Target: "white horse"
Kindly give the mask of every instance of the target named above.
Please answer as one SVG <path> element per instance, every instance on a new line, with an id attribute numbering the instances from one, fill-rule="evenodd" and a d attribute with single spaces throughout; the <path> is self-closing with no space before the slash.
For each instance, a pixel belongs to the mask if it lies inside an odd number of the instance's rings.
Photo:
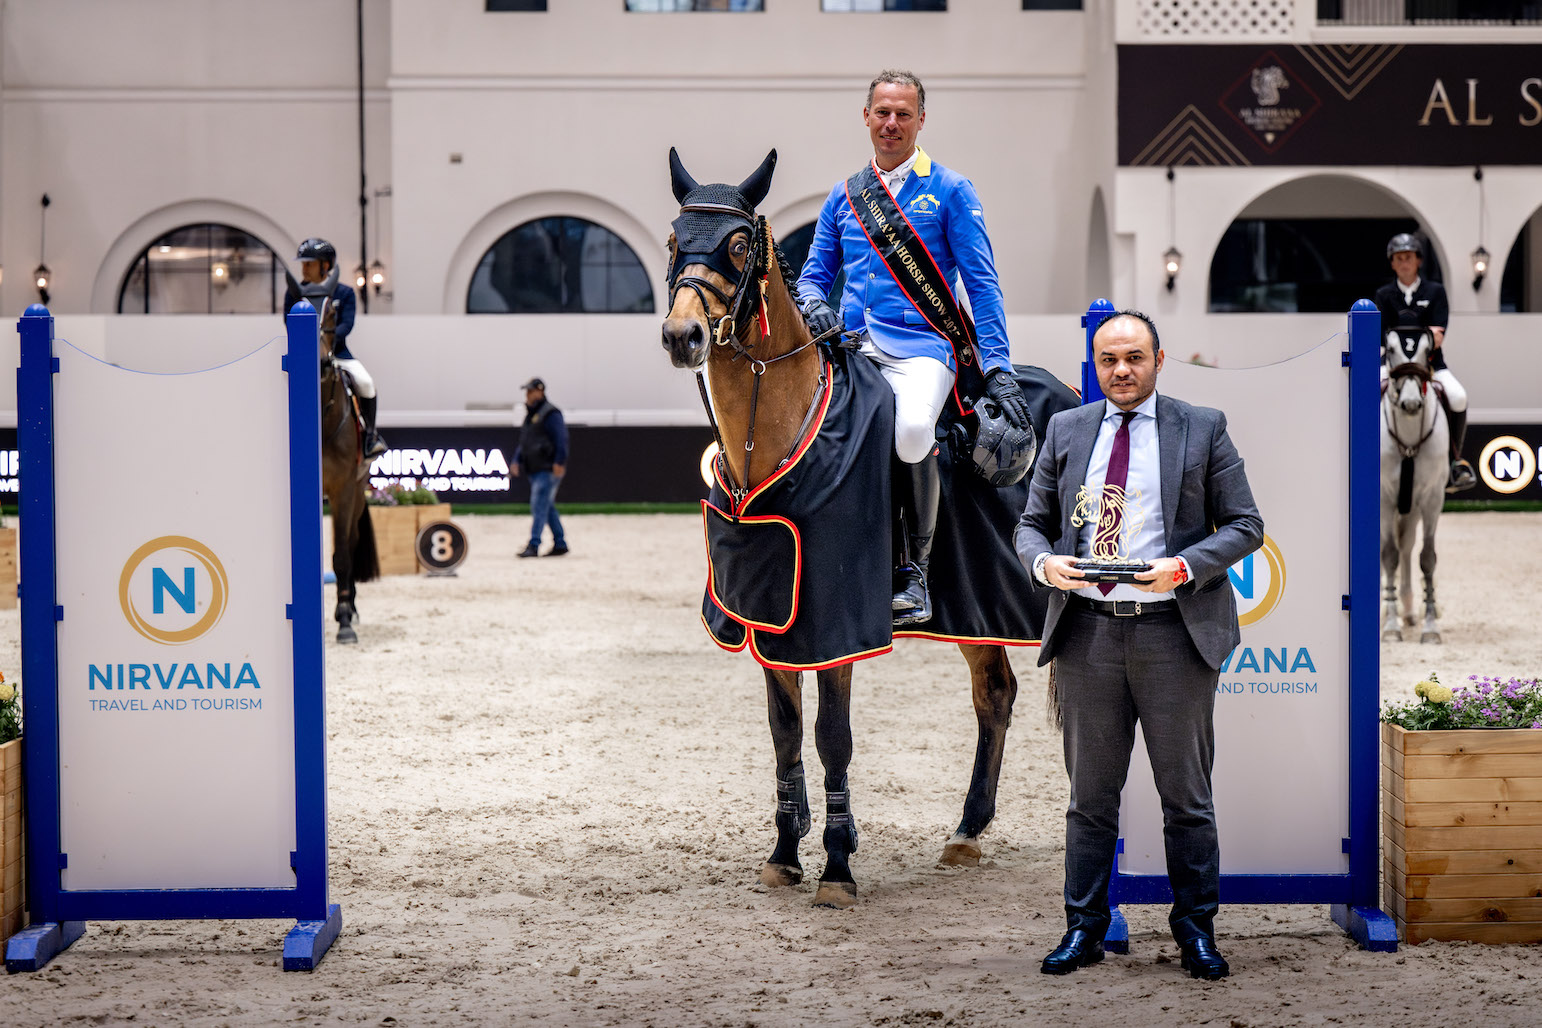
<path id="1" fill-rule="evenodd" d="M 1381 557 L 1384 577 L 1383 640 L 1403 640 L 1402 628 L 1415 625 L 1412 586 L 1412 564 L 1416 526 L 1423 529 L 1419 561 L 1424 583 L 1424 617 L 1420 642 L 1441 643 L 1433 579 L 1436 565 L 1435 531 L 1443 506 L 1448 473 L 1449 434 L 1446 418 L 1434 389 L 1428 362 L 1432 340 L 1423 328 L 1399 328 L 1388 332 L 1383 347 L 1381 462 Z"/>

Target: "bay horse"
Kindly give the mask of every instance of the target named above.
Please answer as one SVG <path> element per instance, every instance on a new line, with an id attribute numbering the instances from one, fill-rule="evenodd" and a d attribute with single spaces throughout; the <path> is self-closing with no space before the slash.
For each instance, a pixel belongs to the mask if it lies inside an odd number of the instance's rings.
<path id="1" fill-rule="evenodd" d="M 808 430 L 816 397 L 824 390 L 824 360 L 796 304 L 787 267 L 763 218 L 747 220 L 744 211 L 710 202 L 711 191 L 736 189 L 726 185 L 698 187 L 671 149 L 672 191 L 710 244 L 682 251 L 676 232 L 670 234 L 670 309 L 662 328 L 662 344 L 675 367 L 705 373 L 701 392 L 720 435 L 723 476 L 742 494 L 774 474 Z M 815 671 L 818 688 L 815 746 L 823 767 L 826 813 L 823 843 L 827 858 L 814 897 L 815 906 L 850 907 L 858 900 L 849 859 L 859 843 L 846 777 L 853 750 L 850 720 L 852 665 L 847 662 Z M 993 819 L 1007 730 L 1018 686 L 1002 645 L 959 644 L 970 673 L 979 734 L 972 776 L 959 826 L 942 850 L 942 864 L 976 866 L 982 853 L 979 837 Z M 773 888 L 800 884 L 803 874 L 797 847 L 812 825 L 802 758 L 804 731 L 803 672 L 763 667 L 776 769 L 776 845 L 759 872 L 762 883 Z M 776 157 L 775 150 L 736 190 L 752 211 L 767 194 Z M 875 496 L 875 522 L 888 514 L 888 498 Z M 708 201 L 685 199 L 700 188 Z"/>
<path id="2" fill-rule="evenodd" d="M 361 430 L 353 408 L 353 400 L 333 353 L 336 312 L 331 303 L 329 286 L 323 297 L 316 298 L 322 305 L 319 355 L 320 367 L 322 478 L 323 491 L 331 511 L 333 536 L 332 565 L 336 580 L 336 602 L 334 617 L 338 625 L 337 643 L 356 644 L 359 638 L 353 625 L 356 615 L 356 583 L 374 580 L 379 574 L 378 556 L 367 500 L 368 463 L 363 458 Z"/>
<path id="3" fill-rule="evenodd" d="M 1383 360 L 1388 373 L 1382 384 L 1380 551 L 1384 579 L 1382 640 L 1402 641 L 1404 628 L 1417 624 L 1412 589 L 1412 566 L 1416 531 L 1423 528 L 1419 562 L 1424 584 L 1424 608 L 1420 642 L 1440 644 L 1434 577 L 1436 563 L 1435 534 L 1444 503 L 1448 472 L 1449 430 L 1428 362 L 1432 344 L 1430 334 L 1424 328 L 1401 327 L 1388 331 L 1383 342 Z"/>

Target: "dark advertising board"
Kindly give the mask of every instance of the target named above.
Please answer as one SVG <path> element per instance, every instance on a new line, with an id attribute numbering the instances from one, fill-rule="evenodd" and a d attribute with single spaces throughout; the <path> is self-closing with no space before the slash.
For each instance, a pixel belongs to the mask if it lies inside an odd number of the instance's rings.
<path id="1" fill-rule="evenodd" d="M 570 425 L 570 453 L 568 469 L 559 493 L 559 502 L 614 502 L 691 503 L 707 495 L 700 469 L 703 451 L 712 440 L 710 428 L 682 426 L 631 427 Z M 452 427 L 415 428 L 385 427 L 382 432 L 391 449 L 371 464 L 370 482 L 378 488 L 394 481 L 431 488 L 441 501 L 454 504 L 525 503 L 530 499 L 527 480 L 510 474 L 519 432 L 513 428 Z M 19 498 L 15 428 L 0 428 L 0 502 L 14 506 Z"/>
<path id="2" fill-rule="evenodd" d="M 1542 455 L 1542 424 L 1470 424 L 1464 443 L 1464 455 L 1478 473 L 1479 483 L 1475 489 L 1455 495 L 1457 499 L 1511 500 L 1542 501 L 1542 478 L 1539 474 L 1539 459 Z"/>
<path id="3" fill-rule="evenodd" d="M 1118 49 L 1118 154 L 1123 166 L 1376 165 L 1420 166 L 1542 163 L 1542 48 L 1532 45 L 1299 45 L 1121 45 Z"/>

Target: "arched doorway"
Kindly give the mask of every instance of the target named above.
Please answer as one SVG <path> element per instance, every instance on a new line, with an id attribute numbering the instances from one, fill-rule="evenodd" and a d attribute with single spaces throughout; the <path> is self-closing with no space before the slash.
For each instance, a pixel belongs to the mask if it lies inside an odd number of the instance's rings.
<path id="1" fill-rule="evenodd" d="M 1520 313 L 1542 311 L 1542 207 L 1538 207 L 1522 226 L 1511 247 L 1502 271 L 1499 308 L 1501 312 Z"/>
<path id="2" fill-rule="evenodd" d="M 1426 243 L 1422 276 L 1434 281 L 1443 281 L 1438 245 L 1424 234 L 1417 213 L 1397 195 L 1366 180 L 1341 175 L 1316 175 L 1288 181 L 1260 195 L 1237 215 L 1217 245 L 1209 269 L 1209 312 L 1343 312 L 1391 278 L 1385 247 L 1390 237 L 1401 232 L 1417 233 Z"/>

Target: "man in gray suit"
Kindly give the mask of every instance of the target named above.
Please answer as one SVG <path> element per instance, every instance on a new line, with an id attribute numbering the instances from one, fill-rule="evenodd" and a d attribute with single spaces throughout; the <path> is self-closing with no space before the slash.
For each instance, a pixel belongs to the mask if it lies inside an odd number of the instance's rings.
<path id="1" fill-rule="evenodd" d="M 1218 667 L 1241 639 L 1227 568 L 1261 545 L 1264 527 L 1222 413 L 1155 393 L 1164 356 L 1155 327 L 1144 314 L 1128 310 L 1111 316 L 1094 332 L 1093 359 L 1106 400 L 1056 414 L 1048 423 L 1014 548 L 1039 587 L 1052 588 L 1038 663 L 1055 662 L 1052 670 L 1071 791 L 1067 820 L 1065 902 L 1069 931 L 1041 965 L 1043 973 L 1064 974 L 1101 960 L 1109 918 L 1108 889 L 1115 859 L 1120 793 L 1126 779 L 1137 720 L 1141 725 L 1163 809 L 1166 861 L 1175 899 L 1169 925 L 1182 950 L 1182 967 L 1195 977 L 1218 980 L 1230 972 L 1214 945 L 1213 920 L 1218 907 L 1219 855 L 1210 778 L 1214 752 L 1213 713 Z M 1074 563 L 1115 546 L 1130 558 L 1152 564 L 1134 583 L 1092 584 Z"/>

